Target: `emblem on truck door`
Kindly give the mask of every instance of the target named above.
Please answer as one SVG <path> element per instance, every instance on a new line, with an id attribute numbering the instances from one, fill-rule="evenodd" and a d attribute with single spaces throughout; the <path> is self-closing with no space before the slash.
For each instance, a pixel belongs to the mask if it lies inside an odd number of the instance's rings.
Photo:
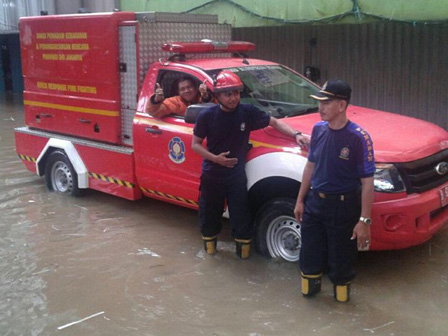
<path id="1" fill-rule="evenodd" d="M 445 175 L 448 171 L 448 163 L 446 162 L 440 162 L 435 168 L 436 172 L 440 175 Z"/>
<path id="2" fill-rule="evenodd" d="M 168 145 L 169 153 L 169 159 L 175 163 L 179 164 L 185 161 L 185 146 L 182 140 L 178 137 L 173 137 L 170 141 Z"/>

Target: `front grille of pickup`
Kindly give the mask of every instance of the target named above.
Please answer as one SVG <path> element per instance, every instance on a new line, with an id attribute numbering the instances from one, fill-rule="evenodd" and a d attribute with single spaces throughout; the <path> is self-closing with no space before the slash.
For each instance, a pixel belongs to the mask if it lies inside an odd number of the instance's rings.
<path id="1" fill-rule="evenodd" d="M 421 193 L 439 186 L 448 181 L 448 172 L 442 175 L 437 172 L 436 167 L 443 162 L 448 163 L 448 149 L 428 157 L 411 162 L 395 164 L 400 173 L 406 186 L 407 192 L 408 194 L 413 193 Z"/>

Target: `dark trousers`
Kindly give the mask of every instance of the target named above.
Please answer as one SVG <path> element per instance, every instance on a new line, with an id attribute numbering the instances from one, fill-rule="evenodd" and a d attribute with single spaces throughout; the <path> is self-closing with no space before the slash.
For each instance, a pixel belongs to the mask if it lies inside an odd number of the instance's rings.
<path id="1" fill-rule="evenodd" d="M 327 270 L 330 280 L 335 284 L 344 284 L 354 279 L 355 273 L 353 266 L 357 253 L 357 244 L 356 240 L 351 240 L 353 229 L 360 217 L 361 205 L 360 193 L 352 193 L 352 197 L 348 197 L 343 200 L 337 198 L 329 199 L 323 199 L 315 192 L 310 190 L 305 199 L 305 207 L 301 229 L 302 243 L 299 262 L 302 273 L 306 275 L 315 275 Z"/>
<path id="2" fill-rule="evenodd" d="M 243 173 L 234 176 L 223 178 L 219 178 L 202 174 L 200 186 L 199 211 L 199 222 L 202 236 L 207 237 L 213 237 L 221 232 L 222 224 L 222 217 L 225 201 L 227 201 L 229 212 L 229 219 L 232 237 L 240 239 L 249 239 L 252 237 L 253 227 L 251 216 L 248 206 L 247 185 L 247 176 Z"/>

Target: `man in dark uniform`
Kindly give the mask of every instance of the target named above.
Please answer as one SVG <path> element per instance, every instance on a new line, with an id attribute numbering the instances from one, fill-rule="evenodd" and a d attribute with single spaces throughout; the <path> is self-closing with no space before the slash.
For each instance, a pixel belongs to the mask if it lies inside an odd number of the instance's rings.
<path id="1" fill-rule="evenodd" d="M 228 206 L 230 219 L 231 233 L 236 242 L 237 254 L 240 258 L 245 259 L 249 257 L 250 245 L 253 227 L 247 200 L 247 181 L 245 171 L 245 160 L 248 147 L 249 136 L 251 131 L 271 126 L 283 134 L 293 137 L 298 144 L 305 145 L 309 142 L 300 132 L 294 130 L 288 125 L 277 120 L 250 104 L 240 104 L 240 92 L 243 88 L 243 84 L 237 75 L 227 70 L 219 72 L 212 91 L 220 104 L 202 111 L 198 117 L 194 130 L 192 149 L 204 158 L 202 166 L 199 206 L 199 220 L 205 249 L 208 254 L 216 254 L 217 235 L 221 232 L 221 219 L 223 212 L 225 199 Z M 202 146 L 203 139 L 207 139 L 207 147 Z"/>
<path id="2" fill-rule="evenodd" d="M 351 87 L 339 79 L 327 81 L 319 93 L 310 97 L 319 100 L 319 110 L 322 121 L 315 125 L 312 132 L 308 160 L 304 170 L 302 182 L 294 212 L 296 219 L 301 221 L 302 244 L 299 262 L 302 280 L 302 295 L 311 297 L 320 291 L 322 272 L 328 268 L 328 275 L 334 286 L 334 296 L 337 301 L 344 302 L 349 300 L 350 283 L 355 277 L 353 265 L 357 252 L 357 247 L 364 250 L 370 242 L 371 209 L 373 201 L 373 177 L 375 170 L 372 140 L 366 132 L 347 118 L 346 111 L 351 95 Z"/>

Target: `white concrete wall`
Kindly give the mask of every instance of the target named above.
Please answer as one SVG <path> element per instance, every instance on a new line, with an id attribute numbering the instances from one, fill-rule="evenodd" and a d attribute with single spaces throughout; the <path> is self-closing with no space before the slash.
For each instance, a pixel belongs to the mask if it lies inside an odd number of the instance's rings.
<path id="1" fill-rule="evenodd" d="M 119 1 L 115 0 L 0 0 L 0 32 L 12 32 L 17 31 L 17 26 L 19 18 L 25 16 L 36 16 L 41 15 L 41 11 L 46 11 L 49 15 L 56 14 L 73 14 L 78 12 L 79 8 L 83 7 L 90 12 L 110 12 L 119 6 Z"/>
<path id="2" fill-rule="evenodd" d="M 55 14 L 55 0 L 36 0 L 32 1 L 28 0 L 0 0 L 0 30 L 2 31 L 17 30 L 17 26 L 19 18 L 25 16 L 36 16 L 41 15 L 41 11 L 46 11 L 50 14 Z"/>
<path id="3" fill-rule="evenodd" d="M 79 8 L 82 7 L 82 2 L 84 1 L 78 0 L 55 0 L 56 14 L 72 14 L 77 13 Z"/>
<path id="4" fill-rule="evenodd" d="M 111 12 L 115 7 L 116 1 L 112 0 L 55 0 L 56 4 L 56 10 L 57 14 L 72 14 L 77 13 L 79 8 L 83 8 L 91 12 Z"/>
<path id="5" fill-rule="evenodd" d="M 85 6 L 89 8 L 91 12 L 109 12 L 113 11 L 115 7 L 116 1 L 112 0 L 85 0 L 86 5 Z"/>

